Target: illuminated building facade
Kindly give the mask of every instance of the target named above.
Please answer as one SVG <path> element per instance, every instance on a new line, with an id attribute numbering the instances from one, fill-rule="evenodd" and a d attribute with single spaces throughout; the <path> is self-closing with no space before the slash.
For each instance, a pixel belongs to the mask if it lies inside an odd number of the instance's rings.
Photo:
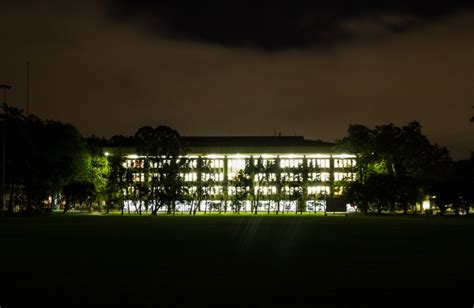
<path id="1" fill-rule="evenodd" d="M 280 211 L 295 211 L 297 207 L 297 202 L 303 202 L 305 211 L 324 211 L 326 198 L 337 198 L 341 192 L 340 181 L 352 181 L 355 177 L 353 170 L 356 163 L 355 156 L 344 153 L 340 153 L 335 150 L 334 144 L 325 142 L 305 139 L 301 136 L 277 136 L 267 137 L 181 137 L 188 150 L 187 159 L 190 167 L 181 174 L 190 191 L 195 190 L 195 183 L 199 181 L 212 181 L 206 198 L 200 206 L 200 210 L 212 211 L 225 209 L 230 211 L 232 207 L 232 196 L 236 193 L 235 180 L 237 175 L 251 160 L 255 163 L 259 162 L 266 166 L 273 165 L 279 166 L 271 172 L 259 173 L 254 174 L 254 190 L 260 195 L 258 206 L 260 211 L 275 210 L 277 205 L 275 195 L 280 194 L 279 201 Z M 143 158 L 135 154 L 133 149 L 129 149 L 124 153 L 125 157 L 124 167 L 133 169 L 133 181 L 145 181 L 145 175 L 142 169 L 143 165 Z M 205 160 L 207 164 L 206 172 L 200 172 L 197 168 L 199 158 Z M 242 206 L 241 211 L 251 211 L 251 200 L 246 200 Z M 190 205 L 184 202 L 177 205 L 178 211 L 187 211 Z M 300 189 L 302 198 L 297 199 L 293 198 L 295 189 Z M 134 202 L 126 201 L 126 206 L 136 206 Z"/>

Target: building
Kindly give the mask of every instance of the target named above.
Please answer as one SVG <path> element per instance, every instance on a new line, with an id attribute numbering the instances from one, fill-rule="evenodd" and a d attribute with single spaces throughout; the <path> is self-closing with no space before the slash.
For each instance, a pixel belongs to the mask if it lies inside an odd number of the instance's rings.
<path id="1" fill-rule="evenodd" d="M 189 168 L 181 174 L 191 191 L 196 190 L 195 183 L 205 181 L 212 181 L 207 197 L 200 206 L 200 210 L 212 211 L 232 208 L 232 196 L 236 193 L 235 180 L 238 173 L 249 163 L 260 164 L 264 166 L 278 166 L 263 173 L 254 173 L 254 191 L 259 194 L 258 207 L 261 211 L 275 210 L 277 206 L 282 210 L 289 211 L 296 211 L 298 205 L 302 203 L 305 211 L 321 211 L 325 210 L 327 198 L 337 198 L 341 193 L 340 181 L 352 181 L 355 177 L 353 169 L 356 163 L 355 156 L 337 151 L 334 144 L 317 140 L 308 140 L 301 136 L 272 136 L 242 137 L 181 137 L 188 150 L 188 156 Z M 138 156 L 133 148 L 127 148 L 123 153 L 126 159 L 124 163 L 125 167 L 133 170 L 134 181 L 146 181 L 146 176 L 142 169 L 144 157 Z M 208 162 L 206 172 L 200 172 L 197 167 L 199 158 Z M 242 211 L 250 211 L 252 206 L 251 200 L 246 200 L 242 206 Z M 190 205 L 185 202 L 177 205 L 179 211 L 187 211 Z M 136 203 L 131 200 L 125 202 L 128 207 L 134 207 Z M 282 197 L 277 202 L 275 197 L 279 192 Z"/>

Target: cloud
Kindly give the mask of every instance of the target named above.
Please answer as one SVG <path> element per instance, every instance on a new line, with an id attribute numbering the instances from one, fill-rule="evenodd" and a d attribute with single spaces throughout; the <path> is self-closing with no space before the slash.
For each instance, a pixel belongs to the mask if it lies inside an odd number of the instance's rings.
<path id="1" fill-rule="evenodd" d="M 473 1 L 463 0 L 439 1 L 429 0 L 362 0 L 358 1 L 348 0 L 320 1 L 315 0 L 271 1 L 240 1 L 236 0 L 220 1 L 197 1 L 190 5 L 182 1 L 118 0 L 110 0 L 109 5 L 109 15 L 120 22 L 137 22 L 144 23 L 146 31 L 151 34 L 174 39 L 185 39 L 233 47 L 249 47 L 272 51 L 279 50 L 331 46 L 335 43 L 361 37 L 377 37 L 395 33 L 403 33 L 423 24 L 435 21 L 462 10 L 471 10 L 474 6 Z"/>
<path id="2" fill-rule="evenodd" d="M 184 135 L 260 135 L 273 134 L 274 128 L 286 135 L 300 134 L 310 138 L 331 141 L 344 137 L 349 124 L 358 123 L 373 126 L 392 122 L 400 126 L 417 119 L 423 126 L 423 132 L 434 142 L 448 146 L 455 158 L 468 158 L 474 142 L 473 124 L 469 122 L 474 98 L 474 43 L 472 36 L 474 25 L 474 12 L 454 13 L 458 9 L 450 8 L 451 14 L 424 14 L 398 10 L 375 11 L 340 19 L 337 31 L 352 33 L 347 39 L 341 36 L 336 47 L 330 51 L 320 48 L 328 43 L 311 42 L 317 49 L 296 48 L 299 44 L 271 45 L 279 52 L 266 52 L 247 38 L 244 43 L 223 46 L 200 39 L 166 39 L 179 37 L 161 19 L 158 32 L 149 32 L 157 14 L 128 11 L 120 23 L 107 17 L 107 0 L 86 0 L 76 3 L 53 0 L 6 0 L 11 2 L 0 14 L 0 32 L 5 48 L 0 49 L 0 58 L 5 59 L 1 67 L 0 82 L 15 85 L 8 95 L 8 102 L 25 109 L 26 59 L 30 56 L 31 72 L 30 111 L 46 119 L 55 119 L 75 124 L 84 135 L 93 134 L 109 136 L 117 134 L 132 135 L 140 126 L 165 124 L 177 129 Z M 318 13 L 314 11 L 299 20 L 303 27 L 310 29 Z M 252 46 L 252 48 L 227 48 L 230 46 Z M 141 29 L 145 24 L 148 31 Z"/>

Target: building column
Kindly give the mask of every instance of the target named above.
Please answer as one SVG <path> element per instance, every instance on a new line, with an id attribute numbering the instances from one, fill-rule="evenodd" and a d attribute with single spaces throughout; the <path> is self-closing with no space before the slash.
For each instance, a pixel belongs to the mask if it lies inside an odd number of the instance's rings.
<path id="1" fill-rule="evenodd" d="M 226 154 L 224 157 L 223 164 L 224 168 L 223 170 L 224 176 L 223 187 L 224 205 L 224 211 L 226 214 L 227 210 L 229 197 L 228 194 L 228 159 Z"/>
<path id="2" fill-rule="evenodd" d="M 332 155 L 330 157 L 330 161 L 329 178 L 329 185 L 330 189 L 329 194 L 330 197 L 334 197 L 334 159 Z"/>
<path id="3" fill-rule="evenodd" d="M 302 204 L 304 211 L 306 211 L 307 203 L 308 187 L 308 181 L 309 169 L 308 162 L 305 154 L 303 157 L 303 169 L 301 170 L 307 174 L 302 174 L 302 191 L 303 189 L 302 196 Z"/>

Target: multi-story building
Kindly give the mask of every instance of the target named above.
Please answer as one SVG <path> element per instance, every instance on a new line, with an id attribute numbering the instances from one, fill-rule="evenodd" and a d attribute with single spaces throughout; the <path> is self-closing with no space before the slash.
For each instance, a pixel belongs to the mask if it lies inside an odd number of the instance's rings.
<path id="1" fill-rule="evenodd" d="M 189 168 L 180 175 L 192 191 L 196 182 L 211 180 L 213 185 L 209 189 L 208 195 L 200 208 L 208 210 L 219 209 L 232 207 L 232 195 L 236 193 L 235 180 L 240 171 L 244 169 L 249 162 L 260 163 L 264 166 L 277 166 L 264 174 L 254 173 L 254 188 L 261 196 L 257 205 L 263 210 L 275 210 L 276 202 L 274 197 L 278 192 L 283 196 L 280 201 L 282 210 L 295 211 L 298 202 L 304 202 L 304 209 L 308 211 L 324 210 L 326 198 L 337 198 L 341 193 L 340 181 L 352 181 L 355 177 L 353 170 L 356 163 L 355 156 L 337 151 L 334 144 L 317 140 L 308 140 L 301 136 L 264 136 L 260 137 L 181 137 L 188 150 L 186 157 L 189 163 Z M 133 169 L 133 176 L 135 181 L 146 181 L 143 169 L 143 157 L 138 156 L 134 148 L 128 148 L 121 152 L 126 156 L 124 167 Z M 203 159 L 208 163 L 206 172 L 201 172 L 196 168 L 198 159 Z M 190 208 L 188 203 L 178 203 L 178 211 L 184 211 Z M 251 200 L 247 200 L 243 206 L 242 211 L 251 211 Z M 292 198 L 294 191 L 300 186 L 301 192 L 301 198 Z M 126 201 L 126 206 L 133 206 L 134 202 Z"/>

